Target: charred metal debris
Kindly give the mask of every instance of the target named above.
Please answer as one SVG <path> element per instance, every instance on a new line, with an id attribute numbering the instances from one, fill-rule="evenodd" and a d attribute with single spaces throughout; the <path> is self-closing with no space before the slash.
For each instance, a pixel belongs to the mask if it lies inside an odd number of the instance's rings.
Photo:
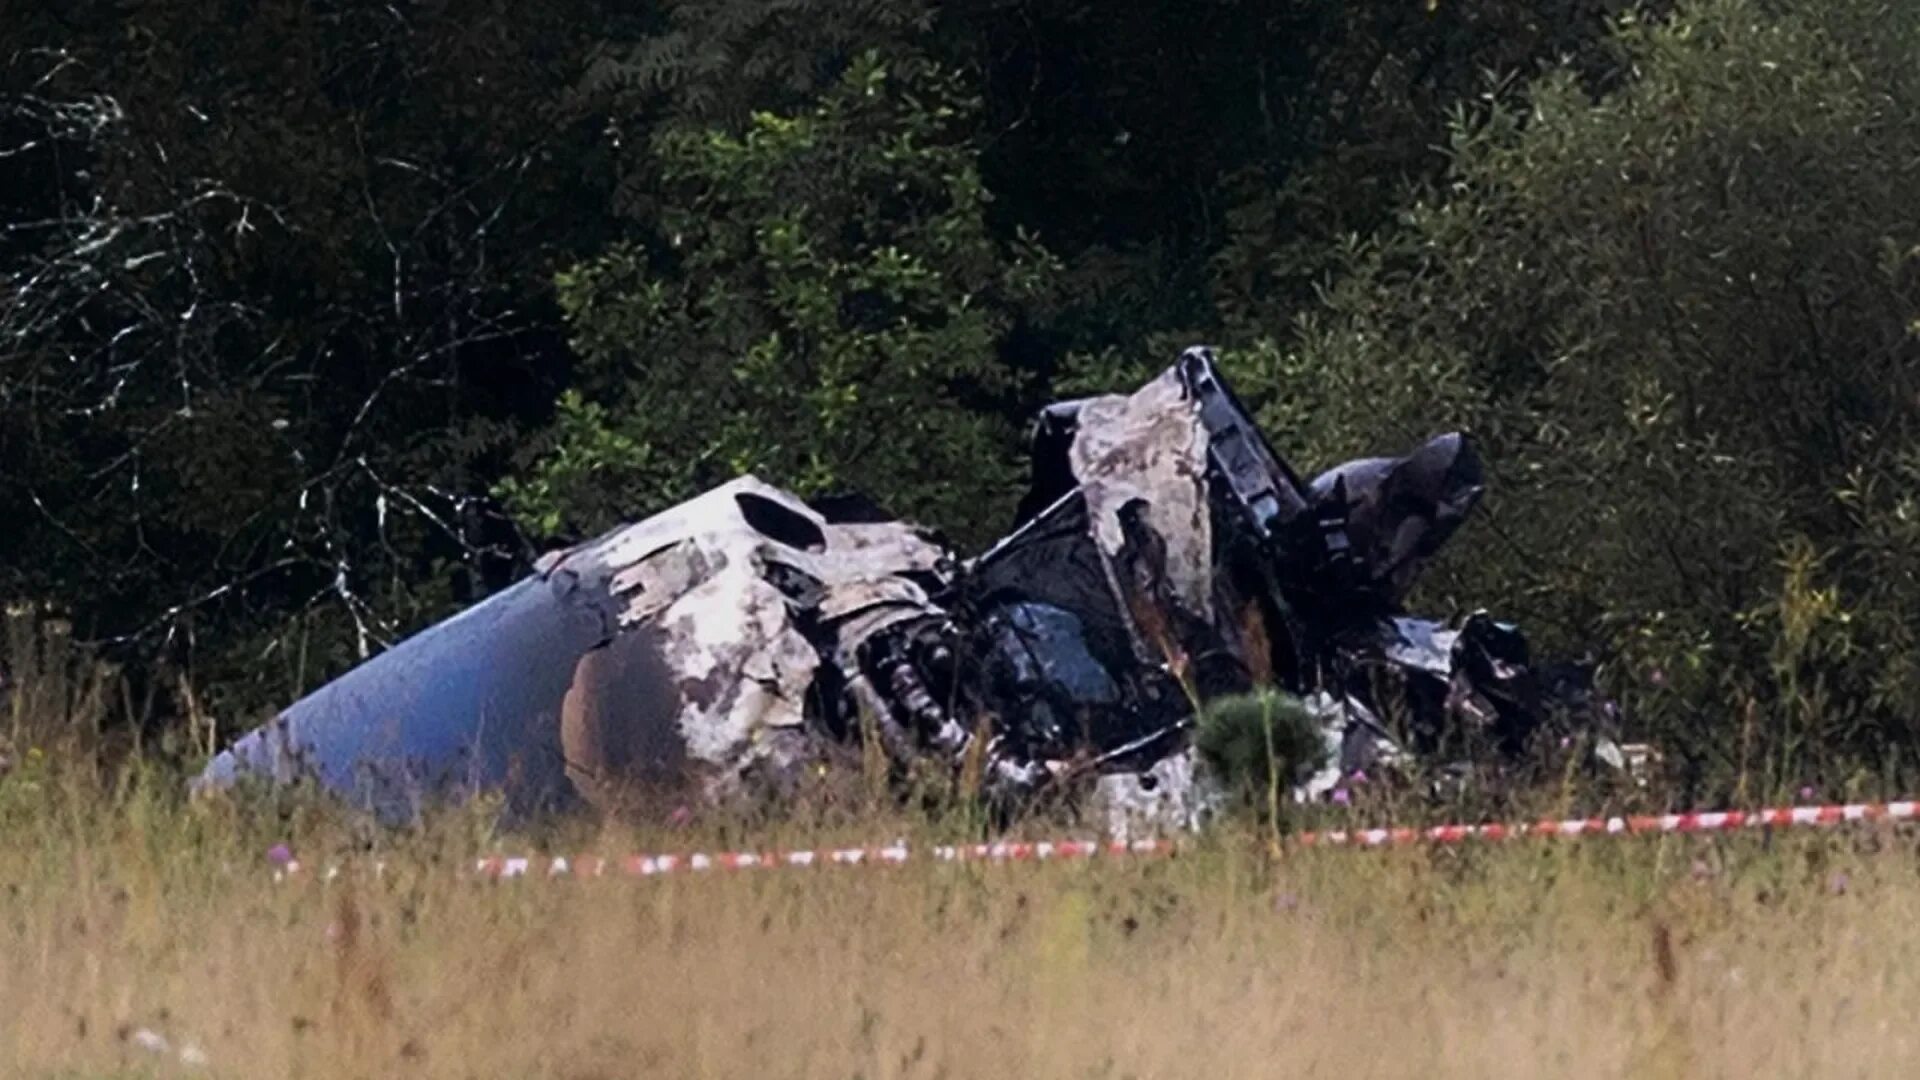
<path id="1" fill-rule="evenodd" d="M 807 502 L 749 476 L 541 561 L 532 576 L 347 672 L 217 756 L 198 783 L 218 787 L 250 775 L 285 783 L 306 777 L 387 817 L 407 817 L 425 800 L 494 789 L 521 813 L 585 804 L 616 810 L 646 791 L 703 802 L 783 791 L 876 743 L 892 770 L 969 769 L 1002 807 L 1053 794 L 1103 805 L 1109 820 L 1196 825 L 1213 798 L 1191 736 L 1204 702 L 1269 684 L 1300 697 L 1321 727 L 1329 754 L 1319 773 L 1293 777 L 1295 799 L 1322 799 L 1350 774 L 1421 771 L 1425 777 L 1518 758 L 1545 731 L 1618 768 L 1614 707 L 1594 694 L 1591 664 L 1536 665 L 1518 628 L 1480 613 L 1450 624 L 1407 614 L 1401 604 L 1419 571 L 1466 519 L 1483 492 L 1482 466 L 1466 436 L 1441 434 L 1403 456 L 1352 460 L 1306 482 L 1275 452 L 1202 347 L 1135 392 L 1049 406 L 1033 428 L 1031 485 L 1010 535 L 968 560 L 926 531 L 853 500 Z"/>

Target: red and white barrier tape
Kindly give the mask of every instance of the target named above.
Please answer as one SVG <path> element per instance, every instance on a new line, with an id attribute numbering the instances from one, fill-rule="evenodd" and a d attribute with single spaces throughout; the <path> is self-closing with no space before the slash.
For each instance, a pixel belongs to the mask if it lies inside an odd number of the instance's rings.
<path id="1" fill-rule="evenodd" d="M 1159 839 L 1124 842 L 1073 840 L 936 846 L 917 850 L 902 842 L 881 846 L 771 852 L 636 854 L 614 859 L 597 856 L 489 857 L 476 860 L 475 873 L 491 880 L 528 877 L 651 877 L 703 871 L 873 865 L 888 866 L 923 860 L 941 863 L 1087 860 L 1097 857 L 1168 855 L 1176 850 L 1175 841 Z M 1920 819 L 1920 801 L 1892 802 L 1572 819 L 1514 823 L 1451 824 L 1420 828 L 1395 827 L 1307 832 L 1293 838 L 1302 847 L 1386 847 L 1418 843 L 1451 844 L 1531 838 L 1729 832 L 1752 828 L 1818 827 L 1854 823 L 1910 821 Z M 295 874 L 302 869 L 297 861 L 288 861 L 276 876 Z M 385 863 L 375 863 L 376 874 L 384 871 Z"/>
<path id="2" fill-rule="evenodd" d="M 1358 830 L 1332 830 L 1301 835 L 1298 839 L 1303 846 L 1347 846 L 1380 847 L 1424 842 L 1446 844 L 1469 841 L 1604 835 L 1721 832 L 1770 827 L 1827 826 L 1856 822 L 1909 821 L 1920 817 L 1920 801 L 1894 802 L 1721 811 L 1642 816 L 1550 820 L 1528 823 L 1449 824 L 1424 828 L 1381 828 Z"/>

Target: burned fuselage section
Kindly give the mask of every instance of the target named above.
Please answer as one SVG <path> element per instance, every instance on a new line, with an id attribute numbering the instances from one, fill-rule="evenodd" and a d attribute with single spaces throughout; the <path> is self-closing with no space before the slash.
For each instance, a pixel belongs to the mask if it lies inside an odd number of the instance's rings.
<path id="1" fill-rule="evenodd" d="M 985 788 L 1009 806 L 1042 791 L 1095 790 L 1188 822 L 1198 812 L 1190 732 L 1205 701 L 1267 685 L 1297 693 L 1323 722 L 1332 760 L 1322 776 L 1300 778 L 1299 797 L 1321 794 L 1345 771 L 1451 753 L 1515 754 L 1551 719 L 1603 727 L 1611 718 L 1582 667 L 1536 670 L 1516 629 L 1478 615 L 1454 627 L 1406 615 L 1400 605 L 1418 570 L 1462 523 L 1483 490 L 1479 462 L 1465 437 L 1444 434 L 1403 457 L 1351 461 L 1307 483 L 1276 454 L 1201 348 L 1137 391 L 1050 406 L 1035 424 L 1032 485 L 1011 535 L 966 561 L 918 527 L 804 501 L 749 476 L 541 562 L 532 577 L 392 648 L 310 695 L 215 759 L 200 781 L 216 787 L 246 776 L 312 779 L 389 817 L 409 815 L 422 799 L 498 789 L 523 813 L 583 802 L 615 810 L 653 794 L 708 803 L 781 792 L 868 739 L 898 768 L 977 766 Z"/>
<path id="2" fill-rule="evenodd" d="M 311 694 L 213 760 L 199 782 L 216 787 L 252 774 L 284 782 L 307 777 L 388 817 L 406 816 L 423 797 L 457 796 L 478 789 L 502 789 L 522 813 L 580 802 L 608 804 L 653 787 L 713 801 L 795 769 L 817 736 L 819 688 L 848 668 L 863 642 L 932 611 L 929 593 L 945 589 L 953 574 L 948 550 L 921 531 L 903 524 L 835 521 L 779 489 L 744 476 L 652 518 L 543 559 L 531 577 L 392 648 Z"/>

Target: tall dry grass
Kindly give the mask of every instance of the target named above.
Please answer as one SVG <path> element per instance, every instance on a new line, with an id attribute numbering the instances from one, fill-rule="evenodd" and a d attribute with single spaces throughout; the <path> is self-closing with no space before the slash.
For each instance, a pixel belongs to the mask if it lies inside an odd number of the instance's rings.
<path id="1" fill-rule="evenodd" d="M 1032 866 L 825 868 L 653 880 L 475 882 L 460 873 L 474 852 L 548 842 L 608 851 L 738 841 L 719 825 L 681 834 L 619 832 L 499 836 L 481 813 L 451 813 L 409 833 L 371 831 L 301 798 L 187 802 L 175 773 L 131 758 L 108 769 L 79 754 L 16 746 L 0 797 L 0 1057 L 6 1077 L 733 1077 L 1900 1076 L 1914 1073 L 1917 1032 L 1909 1008 L 1920 982 L 1920 882 L 1911 834 L 1628 840 L 1443 851 L 1267 853 L 1259 835 L 1226 830 L 1173 860 Z M 264 853 L 285 840 L 313 861 L 381 854 L 390 872 L 274 883 Z M 142 1030 L 170 1040 L 168 1054 L 141 1047 Z M 929 829 L 930 824 L 880 819 L 872 829 Z M 786 842 L 804 841 L 812 827 L 787 826 Z M 862 823 L 820 826 L 842 839 Z"/>

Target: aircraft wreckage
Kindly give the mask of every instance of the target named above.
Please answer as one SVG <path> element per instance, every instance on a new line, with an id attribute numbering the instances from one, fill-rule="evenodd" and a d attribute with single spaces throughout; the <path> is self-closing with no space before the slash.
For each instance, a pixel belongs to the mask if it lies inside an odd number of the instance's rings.
<path id="1" fill-rule="evenodd" d="M 970 766 L 1004 806 L 1069 787 L 1164 823 L 1194 824 L 1207 801 L 1192 742 L 1196 704 L 1271 683 L 1299 697 L 1322 727 L 1330 758 L 1318 775 L 1297 777 L 1296 798 L 1320 798 L 1349 772 L 1520 753 L 1542 729 L 1581 733 L 1596 756 L 1618 766 L 1611 705 L 1593 695 L 1588 665 L 1535 666 L 1518 629 L 1478 613 L 1451 624 L 1407 615 L 1400 605 L 1420 568 L 1460 526 L 1484 491 L 1481 465 L 1466 436 L 1442 434 L 1404 456 L 1348 461 L 1306 483 L 1278 456 L 1224 381 L 1208 349 L 1194 348 L 1138 392 L 1053 404 L 1033 428 L 1031 485 L 1011 534 L 968 560 L 927 531 L 850 501 L 810 503 L 749 476 L 540 561 L 529 578 L 387 650 L 309 695 L 211 761 L 197 786 L 307 779 L 389 818 L 408 816 L 426 800 L 496 790 L 521 814 L 587 804 L 612 811 L 644 791 L 699 805 L 775 793 L 874 742 L 895 771 Z"/>

